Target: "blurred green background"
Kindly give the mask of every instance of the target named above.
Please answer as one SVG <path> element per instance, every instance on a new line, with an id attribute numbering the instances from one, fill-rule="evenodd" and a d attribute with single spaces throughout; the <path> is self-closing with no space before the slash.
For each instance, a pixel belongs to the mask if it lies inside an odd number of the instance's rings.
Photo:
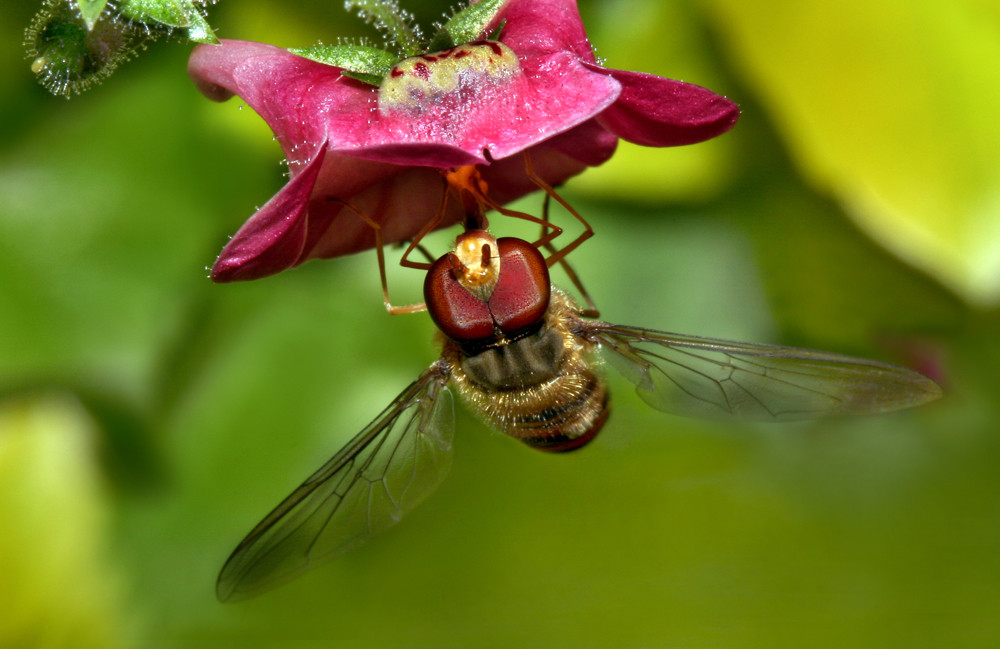
<path id="1" fill-rule="evenodd" d="M 35 84 L 19 44 L 34 3 L 12 3 L 0 15 L 0 117 L 0 647 L 429 647 L 994 647 L 1000 644 L 1000 387 L 1000 120 L 1000 5 L 985 1 L 593 0 L 580 4 L 593 42 L 609 67 L 648 71 L 705 85 L 739 102 L 744 113 L 734 132 L 707 144 L 663 151 L 623 145 L 614 160 L 569 182 L 563 192 L 598 232 L 572 259 L 607 320 L 695 334 L 808 346 L 877 358 L 934 371 L 949 393 L 938 405 L 887 417 L 769 426 L 691 421 L 650 411 L 613 376 L 613 417 L 595 442 L 575 455 L 547 456 L 491 432 L 460 409 L 452 473 L 437 492 L 397 528 L 288 586 L 246 603 L 221 606 L 212 593 L 217 570 L 244 533 L 437 357 L 426 315 L 390 317 L 382 310 L 374 253 L 316 263 L 252 284 L 213 286 L 204 270 L 232 232 L 285 182 L 280 150 L 259 118 L 237 100 L 218 105 L 201 97 L 184 74 L 188 44 L 158 42 L 96 89 L 70 101 L 51 97 Z M 372 32 L 333 2 L 222 2 L 210 15 L 221 36 L 299 46 Z M 418 299 L 419 273 L 398 271 L 390 277 L 395 302 Z M 428 23 L 450 4 L 408 3 Z M 519 205 L 537 212 L 541 200 L 533 196 Z"/>

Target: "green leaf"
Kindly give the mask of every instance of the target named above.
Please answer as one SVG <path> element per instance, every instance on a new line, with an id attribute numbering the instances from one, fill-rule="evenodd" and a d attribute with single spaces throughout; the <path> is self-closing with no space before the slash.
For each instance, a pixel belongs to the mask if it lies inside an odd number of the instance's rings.
<path id="1" fill-rule="evenodd" d="M 381 81 L 398 61 L 398 57 L 387 51 L 377 48 L 355 45 L 346 45 L 330 46 L 318 45 L 306 48 L 288 48 L 291 53 L 322 63 L 341 68 L 347 71 L 347 75 L 373 85 L 380 85 Z"/>
<path id="2" fill-rule="evenodd" d="M 471 5 L 454 14 L 440 29 L 433 38 L 430 44 L 430 51 L 439 51 L 483 38 L 488 27 L 505 4 L 507 0 L 483 0 L 477 4 Z"/>
<path id="3" fill-rule="evenodd" d="M 76 3 L 82 17 L 87 26 L 88 30 L 92 30 L 101 14 L 105 8 L 108 0 L 76 0 Z"/>

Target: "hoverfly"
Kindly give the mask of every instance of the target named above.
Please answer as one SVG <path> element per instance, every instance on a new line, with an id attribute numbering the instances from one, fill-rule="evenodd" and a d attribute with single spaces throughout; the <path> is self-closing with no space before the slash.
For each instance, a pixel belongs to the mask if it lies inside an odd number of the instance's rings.
<path id="1" fill-rule="evenodd" d="M 394 524 L 440 483 L 448 469 L 453 432 L 451 385 L 486 423 L 534 448 L 552 452 L 572 451 L 593 440 L 608 416 L 608 390 L 594 363 L 599 356 L 633 383 L 642 399 L 657 410 L 683 415 L 764 420 L 788 420 L 832 415 L 885 413 L 931 401 L 942 395 L 939 386 L 924 375 L 898 366 L 825 352 L 682 335 L 601 322 L 584 290 L 589 308 L 580 308 L 567 293 L 551 285 L 548 270 L 592 232 L 583 219 L 530 170 L 529 177 L 582 221 L 588 230 L 575 241 L 557 252 L 550 241 L 560 231 L 545 220 L 513 212 L 492 203 L 475 175 L 447 176 L 449 182 L 463 191 L 469 218 L 452 251 L 425 265 L 406 260 L 421 236 L 435 227 L 433 222 L 410 244 L 401 263 L 425 269 L 424 304 L 397 308 L 388 303 L 380 240 L 377 244 L 387 308 L 392 312 L 428 311 L 440 331 L 441 356 L 404 389 L 380 414 L 262 520 L 233 551 L 218 577 L 217 594 L 222 601 L 253 595 L 292 579 L 322 560 L 358 546 L 374 534 Z M 541 223 L 554 230 L 533 243 L 513 237 L 496 238 L 484 228 L 486 207 Z M 572 281 L 582 290 L 571 268 L 565 266 Z"/>

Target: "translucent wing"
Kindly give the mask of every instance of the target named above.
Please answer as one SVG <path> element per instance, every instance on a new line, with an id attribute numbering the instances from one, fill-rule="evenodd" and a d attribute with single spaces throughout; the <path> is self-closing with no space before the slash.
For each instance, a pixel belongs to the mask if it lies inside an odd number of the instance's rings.
<path id="1" fill-rule="evenodd" d="M 356 547 L 373 535 L 391 526 L 426 497 L 442 480 L 449 467 L 454 424 L 453 405 L 450 392 L 444 385 L 448 377 L 446 366 L 439 360 L 409 386 L 379 415 L 332 458 L 283 501 L 248 534 L 227 560 L 220 573 L 216 590 L 218 598 L 223 601 L 254 595 L 285 582 L 314 566 L 317 562 Z"/>
<path id="2" fill-rule="evenodd" d="M 654 408 L 671 413 L 706 417 L 769 420 L 789 420 L 835 415 L 884 413 L 918 405 L 939 398 L 943 392 L 936 383 L 924 375 L 901 367 L 864 359 L 817 351 L 769 345 L 718 340 L 580 320 L 579 333 L 600 345 L 602 356 L 636 386 L 639 396 Z"/>

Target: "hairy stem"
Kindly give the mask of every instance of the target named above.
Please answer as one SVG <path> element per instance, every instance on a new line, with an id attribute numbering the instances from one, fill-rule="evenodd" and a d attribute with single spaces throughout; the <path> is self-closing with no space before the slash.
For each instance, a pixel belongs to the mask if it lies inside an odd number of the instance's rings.
<path id="1" fill-rule="evenodd" d="M 421 53 L 421 36 L 418 29 L 413 26 L 413 15 L 400 8 L 396 0 L 345 0 L 345 6 L 346 10 L 356 10 L 362 18 L 387 35 L 400 49 L 405 56 L 412 56 Z"/>

